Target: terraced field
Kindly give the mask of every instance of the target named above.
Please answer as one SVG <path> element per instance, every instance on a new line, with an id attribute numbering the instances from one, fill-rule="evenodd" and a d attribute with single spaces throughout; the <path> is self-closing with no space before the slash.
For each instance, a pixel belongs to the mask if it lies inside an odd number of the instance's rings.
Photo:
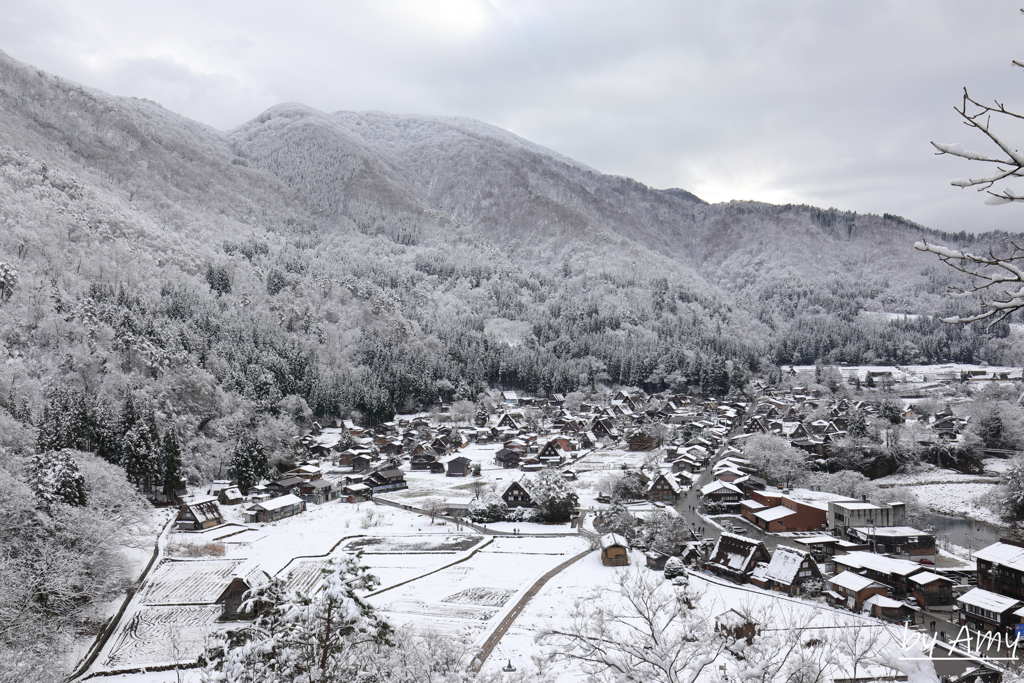
<path id="1" fill-rule="evenodd" d="M 431 536 L 371 537 L 355 539 L 346 546 L 346 550 L 354 551 L 363 550 L 366 554 L 415 553 L 457 553 L 470 549 L 480 541 L 482 537 L 478 535 L 456 534 L 458 535 Z"/>
<path id="2" fill-rule="evenodd" d="M 278 576 L 284 576 L 289 589 L 310 593 L 320 582 L 324 576 L 323 570 L 328 566 L 329 562 L 325 559 L 309 559 L 292 562 Z"/>
<path id="3" fill-rule="evenodd" d="M 143 608 L 121 628 L 103 664 L 109 668 L 130 668 L 163 664 L 179 664 L 195 662 L 205 648 L 208 637 L 216 628 L 215 623 L 221 612 L 220 606 L 156 606 Z"/>
<path id="4" fill-rule="evenodd" d="M 476 587 L 464 590 L 454 594 L 442 600 L 443 603 L 465 604 L 483 606 L 501 607 L 518 591 L 514 590 L 493 588 Z"/>
<path id="5" fill-rule="evenodd" d="M 142 603 L 149 605 L 214 603 L 227 586 L 235 569 L 241 564 L 242 560 L 165 560 L 154 572 L 142 597 Z"/>

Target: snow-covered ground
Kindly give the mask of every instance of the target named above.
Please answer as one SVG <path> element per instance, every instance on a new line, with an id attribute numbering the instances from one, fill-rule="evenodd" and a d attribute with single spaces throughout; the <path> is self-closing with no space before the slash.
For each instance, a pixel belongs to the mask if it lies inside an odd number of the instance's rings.
<path id="1" fill-rule="evenodd" d="M 929 509 L 940 514 L 957 517 L 961 517 L 997 526 L 1002 524 L 998 514 L 989 507 L 995 500 L 996 484 L 970 483 L 959 483 L 957 484 L 929 484 L 915 485 L 912 489 Z"/>
<path id="2" fill-rule="evenodd" d="M 905 487 L 917 495 L 919 501 L 931 511 L 939 514 L 970 519 L 997 526 L 1002 524 L 998 513 L 992 509 L 996 497 L 997 477 L 988 475 L 970 475 L 944 469 L 929 467 L 919 472 L 907 474 L 896 474 L 875 480 L 875 484 L 885 487 L 892 486 Z"/>
<path id="3" fill-rule="evenodd" d="M 862 382 L 866 380 L 868 372 L 877 373 L 889 373 L 895 382 L 909 384 L 922 384 L 940 382 L 959 381 L 962 372 L 983 372 L 988 377 L 998 376 L 999 373 L 1007 373 L 1011 379 L 1021 379 L 1021 368 L 1012 366 L 993 366 L 976 364 L 948 363 L 946 364 L 920 365 L 874 365 L 844 366 L 838 367 L 845 380 L 856 375 Z M 802 380 L 813 381 L 816 370 L 815 365 L 797 365 L 792 368 Z M 785 376 L 791 365 L 779 366 Z"/>
<path id="4" fill-rule="evenodd" d="M 170 533 L 164 557 L 141 588 L 93 668 L 94 672 L 115 673 L 119 670 L 194 661 L 212 633 L 228 626 L 217 621 L 221 608 L 214 602 L 232 574 L 261 570 L 286 579 L 293 587 L 311 587 L 328 561 L 342 553 L 361 552 L 362 561 L 381 582 L 366 598 L 391 623 L 444 632 L 466 644 L 467 653 L 479 648 L 543 575 L 590 547 L 591 542 L 566 525 L 507 523 L 489 526 L 490 531 L 520 531 L 518 536 L 492 536 L 451 523 L 434 523 L 415 511 L 370 502 L 353 504 L 336 502 L 310 506 L 305 513 L 270 524 L 243 524 L 243 506 L 222 507 L 229 524 L 200 533 Z M 527 604 L 485 664 L 485 671 L 497 671 L 510 660 L 521 671 L 530 671 L 541 648 L 533 640 L 540 630 L 565 623 L 579 599 L 616 600 L 618 593 L 611 593 L 617 569 L 602 567 L 597 550 L 555 575 Z M 822 603 L 790 599 L 750 586 L 738 586 L 695 575 L 692 588 L 702 596 L 697 607 L 710 620 L 730 607 L 754 607 L 781 628 L 796 622 L 811 630 L 865 624 L 881 633 L 878 648 L 896 648 L 899 630 L 856 615 L 827 608 Z M 509 481 L 528 475 L 492 465 L 495 446 L 473 446 L 461 452 L 482 466 L 482 477 L 454 478 L 422 472 L 407 472 L 408 489 L 387 494 L 396 503 L 413 506 L 430 496 L 468 499 L 480 490 L 501 492 Z M 985 494 L 993 484 L 964 482 L 941 470 L 886 479 L 893 484 L 912 485 L 925 504 L 948 514 L 963 514 L 968 510 L 940 505 L 966 505 L 968 500 Z M 625 463 L 638 468 L 650 454 L 597 450 L 574 464 L 581 505 L 594 508 L 601 481 Z M 123 683 L 161 683 L 178 680 L 173 671 L 113 677 Z M 557 680 L 567 683 L 585 680 L 581 670 L 560 665 Z M 632 571 L 647 572 L 642 554 L 632 553 Z M 651 504 L 633 506 L 639 515 L 655 509 Z M 183 680 L 197 680 L 192 671 Z M 838 655 L 835 666 L 846 666 Z"/>
<path id="5" fill-rule="evenodd" d="M 709 623 L 728 609 L 735 609 L 764 616 L 763 628 L 768 631 L 778 628 L 796 627 L 804 629 L 807 642 L 821 641 L 816 647 L 829 648 L 821 655 L 832 669 L 833 677 L 852 677 L 852 663 L 839 644 L 837 634 L 850 635 L 862 627 L 864 633 L 878 634 L 870 646 L 870 655 L 884 657 L 886 652 L 901 657 L 903 628 L 846 611 L 832 609 L 820 602 L 788 598 L 750 585 L 739 586 L 697 573 L 691 573 L 691 589 L 699 598 L 695 607 Z M 572 624 L 572 606 L 578 601 L 597 600 L 612 603 L 622 599 L 614 579 L 617 572 L 646 572 L 643 554 L 633 551 L 630 568 L 612 568 L 603 566 L 596 552 L 584 558 L 553 578 L 528 605 L 501 641 L 485 664 L 483 671 L 497 673 L 508 661 L 520 671 L 535 671 L 535 657 L 543 654 L 545 648 L 536 641 L 538 633 L 565 629 Z M 725 665 L 727 672 L 750 669 L 755 662 L 741 662 L 726 653 L 697 680 L 704 681 L 720 681 L 719 665 Z M 583 671 L 573 664 L 558 664 L 554 671 L 559 683 L 577 683 L 587 679 Z M 862 663 L 858 675 L 894 673 L 878 664 Z"/>

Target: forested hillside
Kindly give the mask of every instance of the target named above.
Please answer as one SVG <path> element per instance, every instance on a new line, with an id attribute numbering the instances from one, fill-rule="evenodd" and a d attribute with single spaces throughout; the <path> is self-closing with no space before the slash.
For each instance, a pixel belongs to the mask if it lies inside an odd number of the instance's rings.
<path id="1" fill-rule="evenodd" d="M 744 202 L 709 205 L 681 190 L 656 191 L 630 179 L 607 176 L 491 126 L 470 120 L 343 112 L 328 115 L 297 104 L 277 106 L 227 134 L 180 117 L 149 101 L 113 97 L 51 76 L 3 56 L 0 60 L 0 258 L 18 277 L 0 305 L 0 406 L 25 427 L 40 428 L 48 404 L 70 394 L 89 404 L 92 426 L 49 443 L 82 448 L 127 428 L 116 425 L 129 399 L 150 412 L 157 431 L 179 430 L 190 476 L 216 475 L 239 432 L 255 430 L 274 452 L 287 450 L 299 420 L 360 414 L 372 422 L 421 404 L 476 397 L 490 385 L 545 393 L 620 384 L 656 389 L 698 386 L 708 393 L 725 393 L 779 362 L 1018 361 L 1005 326 L 992 333 L 942 325 L 926 317 L 891 322 L 863 311 L 930 314 L 955 306 L 944 294 L 952 274 L 911 245 L 922 235 L 956 244 L 969 237 L 934 235 L 902 219 Z"/>

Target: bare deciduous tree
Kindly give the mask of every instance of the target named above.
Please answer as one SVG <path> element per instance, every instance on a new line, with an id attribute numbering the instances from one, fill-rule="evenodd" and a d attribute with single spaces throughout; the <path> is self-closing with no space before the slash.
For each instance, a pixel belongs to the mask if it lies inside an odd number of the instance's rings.
<path id="1" fill-rule="evenodd" d="M 440 498 L 432 497 L 424 500 L 421 505 L 421 511 L 428 516 L 429 516 L 432 524 L 434 523 L 436 517 L 443 514 L 445 510 L 444 500 L 443 502 Z"/>
<path id="2" fill-rule="evenodd" d="M 942 318 L 943 323 L 968 323 L 993 318 L 990 325 L 994 325 L 1010 316 L 1015 311 L 1024 307 L 1024 269 L 1019 265 L 1024 259 L 1024 249 L 1012 242 L 1012 251 L 1006 256 L 997 256 L 991 252 L 987 255 L 977 255 L 967 251 L 951 249 L 922 240 L 914 244 L 916 249 L 933 253 L 949 266 L 971 277 L 971 283 L 966 288 L 950 287 L 951 292 L 958 295 L 979 294 L 983 309 L 981 313 L 965 317 L 957 316 Z"/>
<path id="3" fill-rule="evenodd" d="M 994 130 L 992 123 L 1022 121 L 1024 116 L 996 100 L 990 105 L 984 104 L 970 96 L 965 87 L 960 107 L 954 107 L 965 125 L 980 132 L 986 140 L 998 150 L 993 155 L 969 149 L 960 144 L 931 142 L 940 155 L 947 154 L 986 165 L 988 171 L 985 175 L 953 180 L 952 185 L 963 188 L 971 187 L 988 194 L 985 204 L 997 205 L 1024 201 L 1024 195 L 1007 186 L 1000 189 L 994 189 L 995 184 L 1024 177 L 1024 155 Z M 992 318 L 991 325 L 1006 319 L 1010 314 L 1024 306 L 1024 272 L 1019 264 L 1024 258 L 1024 250 L 1017 243 L 1011 243 L 1012 250 L 1008 255 L 998 256 L 990 251 L 987 255 L 943 247 L 923 240 L 914 245 L 919 250 L 934 253 L 946 264 L 970 277 L 970 284 L 964 289 L 952 287 L 951 291 L 957 294 L 979 294 L 984 311 L 978 314 L 965 317 L 956 316 L 944 318 L 943 323 L 967 323 Z M 1014 60 L 1014 66 L 1024 67 L 1024 63 Z"/>
<path id="4" fill-rule="evenodd" d="M 590 674 L 601 680 L 646 681 L 661 683 L 681 683 L 695 680 L 703 670 L 711 666 L 726 647 L 727 640 L 713 635 L 702 612 L 694 611 L 692 597 L 683 589 L 646 570 L 617 573 L 614 584 L 593 600 L 580 601 L 572 616 L 572 622 L 566 628 L 544 631 L 538 640 L 554 644 L 556 657 L 578 663 Z"/>

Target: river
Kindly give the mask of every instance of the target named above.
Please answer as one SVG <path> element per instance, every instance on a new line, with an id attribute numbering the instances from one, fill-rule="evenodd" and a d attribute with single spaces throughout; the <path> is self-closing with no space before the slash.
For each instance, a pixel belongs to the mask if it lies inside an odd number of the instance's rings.
<path id="1" fill-rule="evenodd" d="M 968 519 L 937 514 L 930 514 L 927 519 L 927 524 L 931 526 L 938 544 L 943 539 L 947 539 L 951 542 L 962 547 L 976 550 L 998 542 L 1000 538 L 1010 537 L 1011 533 L 1009 529 L 1003 529 L 981 522 L 973 521 Z"/>

